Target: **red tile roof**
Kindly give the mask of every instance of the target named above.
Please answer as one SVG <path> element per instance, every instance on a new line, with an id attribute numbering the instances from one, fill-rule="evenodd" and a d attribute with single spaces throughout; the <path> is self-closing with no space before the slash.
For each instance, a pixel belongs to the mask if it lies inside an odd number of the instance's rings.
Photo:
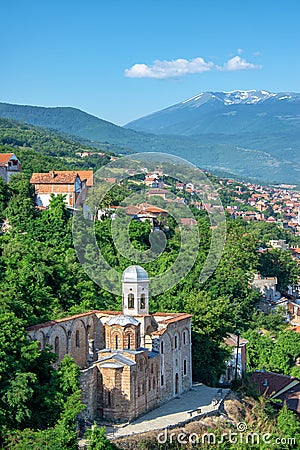
<path id="1" fill-rule="evenodd" d="M 14 157 L 14 154 L 12 153 L 0 153 L 0 165 L 4 165 L 10 160 L 13 155 Z"/>
<path id="2" fill-rule="evenodd" d="M 269 372 L 262 370 L 261 371 L 257 371 L 252 374 L 250 378 L 250 382 L 256 386 L 260 395 L 265 395 L 269 397 L 273 396 L 275 394 L 288 385 L 296 378 L 288 376 L 272 372 Z"/>
<path id="3" fill-rule="evenodd" d="M 287 408 L 297 413 L 298 414 L 300 414 L 300 381 L 298 384 L 288 389 L 284 392 L 276 397 L 276 399 L 280 399 L 282 402 L 282 404 L 286 404 Z"/>
<path id="4" fill-rule="evenodd" d="M 78 174 L 77 173 L 76 171 L 51 171 L 48 173 L 33 173 L 31 178 L 30 181 L 31 184 L 74 184 Z"/>
<path id="5" fill-rule="evenodd" d="M 94 181 L 93 176 L 94 175 L 92 170 L 81 170 L 77 172 L 81 180 L 82 181 L 86 179 L 86 185 L 87 187 L 91 187 L 94 185 Z"/>

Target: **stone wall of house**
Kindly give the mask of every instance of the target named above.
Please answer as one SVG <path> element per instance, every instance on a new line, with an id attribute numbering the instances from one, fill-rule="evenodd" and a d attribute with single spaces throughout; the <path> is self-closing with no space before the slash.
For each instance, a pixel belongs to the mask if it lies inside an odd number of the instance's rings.
<path id="1" fill-rule="evenodd" d="M 160 388 L 160 394 L 162 402 L 169 400 L 189 390 L 192 384 L 192 372 L 191 349 L 191 334 L 190 319 L 186 319 L 168 324 L 166 331 L 160 335 L 161 377 Z"/>
<path id="2" fill-rule="evenodd" d="M 84 421 L 84 423 L 89 423 L 93 421 L 93 419 L 99 415 L 99 411 L 102 399 L 102 391 L 101 380 L 99 376 L 99 371 L 96 366 L 92 366 L 88 368 L 81 371 L 80 378 L 80 384 L 82 395 L 82 401 L 86 407 L 80 414 L 79 419 Z"/>
<path id="3" fill-rule="evenodd" d="M 104 340 L 101 336 L 99 320 L 95 312 L 89 313 L 55 321 L 48 322 L 40 326 L 33 326 L 28 329 L 29 338 L 39 341 L 41 350 L 48 344 L 58 356 L 58 364 L 67 353 L 72 357 L 81 369 L 86 367 L 94 360 L 94 343 L 104 347 Z"/>

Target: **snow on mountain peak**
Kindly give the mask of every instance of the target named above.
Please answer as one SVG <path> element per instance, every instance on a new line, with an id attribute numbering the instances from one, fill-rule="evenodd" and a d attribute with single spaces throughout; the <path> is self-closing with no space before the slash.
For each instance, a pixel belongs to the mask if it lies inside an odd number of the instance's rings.
<path id="1" fill-rule="evenodd" d="M 266 100 L 277 95 L 263 90 L 234 90 L 236 91 L 212 92 L 207 92 L 201 93 L 182 102 L 180 104 L 196 108 L 200 106 L 208 101 L 213 99 L 217 100 L 221 102 L 225 105 L 240 104 L 255 104 Z"/>

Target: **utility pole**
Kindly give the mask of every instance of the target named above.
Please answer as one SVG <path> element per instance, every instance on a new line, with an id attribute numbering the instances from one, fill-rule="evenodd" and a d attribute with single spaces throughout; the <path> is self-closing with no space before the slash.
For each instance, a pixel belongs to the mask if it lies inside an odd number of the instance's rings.
<path id="1" fill-rule="evenodd" d="M 238 331 L 236 331 L 237 340 L 236 353 L 235 370 L 235 382 L 237 381 L 238 365 L 239 346 L 240 342 L 240 332 Z"/>

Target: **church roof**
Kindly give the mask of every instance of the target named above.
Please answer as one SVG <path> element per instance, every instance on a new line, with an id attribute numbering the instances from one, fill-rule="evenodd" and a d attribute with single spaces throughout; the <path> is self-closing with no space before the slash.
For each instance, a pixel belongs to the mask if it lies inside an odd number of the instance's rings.
<path id="1" fill-rule="evenodd" d="M 133 282 L 144 281 L 148 280 L 148 275 L 146 271 L 140 266 L 136 265 L 132 265 L 127 268 L 123 273 L 122 278 L 122 282 Z"/>
<path id="2" fill-rule="evenodd" d="M 119 315 L 116 317 L 112 317 L 107 323 L 107 325 L 111 326 L 112 325 L 119 325 L 121 326 L 132 325 L 136 326 L 139 325 L 139 322 L 133 317 L 125 315 Z"/>

